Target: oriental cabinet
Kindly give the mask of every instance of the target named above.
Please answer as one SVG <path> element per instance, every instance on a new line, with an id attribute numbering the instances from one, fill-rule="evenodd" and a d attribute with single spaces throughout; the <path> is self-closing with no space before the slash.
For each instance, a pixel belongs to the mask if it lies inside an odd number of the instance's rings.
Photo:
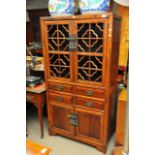
<path id="1" fill-rule="evenodd" d="M 99 150 L 105 152 L 109 138 L 112 132 L 113 126 L 112 122 L 115 120 L 116 99 L 115 99 L 117 87 L 117 71 L 119 44 L 121 18 L 111 13 L 104 13 L 106 14 L 84 15 L 79 15 L 68 17 L 42 17 L 40 21 L 41 27 L 43 52 L 45 60 L 45 72 L 47 91 L 47 106 L 48 114 L 49 134 L 54 135 L 58 134 L 64 136 L 95 146 Z"/>

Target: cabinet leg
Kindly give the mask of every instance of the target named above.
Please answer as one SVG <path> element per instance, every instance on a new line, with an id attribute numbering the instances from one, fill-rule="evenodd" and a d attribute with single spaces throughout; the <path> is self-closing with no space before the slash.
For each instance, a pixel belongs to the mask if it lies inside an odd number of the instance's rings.
<path id="1" fill-rule="evenodd" d="M 98 148 L 96 149 L 104 153 L 105 155 L 106 153 L 106 147 L 103 145 L 99 145 L 95 147 Z"/>
<path id="2" fill-rule="evenodd" d="M 58 135 L 53 131 L 52 132 L 49 128 L 49 134 L 54 136 Z"/>
<path id="3" fill-rule="evenodd" d="M 41 136 L 42 139 L 44 135 L 43 126 L 43 111 L 42 113 L 43 109 L 42 111 L 42 105 L 39 105 L 38 108 L 38 114 L 40 126 Z"/>

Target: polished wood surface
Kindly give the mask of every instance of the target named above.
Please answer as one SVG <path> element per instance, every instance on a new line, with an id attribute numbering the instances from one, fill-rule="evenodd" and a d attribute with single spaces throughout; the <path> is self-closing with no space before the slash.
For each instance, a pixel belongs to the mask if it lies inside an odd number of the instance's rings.
<path id="1" fill-rule="evenodd" d="M 112 155 L 122 155 L 122 153 L 123 147 L 119 146 L 119 147 L 114 148 Z"/>
<path id="2" fill-rule="evenodd" d="M 26 101 L 32 104 L 37 108 L 38 112 L 38 117 L 40 125 L 41 137 L 42 139 L 44 135 L 43 122 L 43 106 L 45 102 L 45 95 L 46 97 L 45 93 L 46 89 L 45 87 L 45 83 L 42 84 L 32 88 L 31 87 L 27 87 L 26 90 Z"/>
<path id="3" fill-rule="evenodd" d="M 90 99 L 83 97 L 76 97 L 76 102 L 75 102 L 77 107 L 78 106 L 79 106 L 83 108 L 89 108 L 91 110 L 92 109 L 93 110 L 97 109 L 95 110 L 104 110 L 104 101 L 98 101 Z"/>
<path id="4" fill-rule="evenodd" d="M 67 92 L 71 93 L 72 91 L 72 85 L 62 83 L 48 82 L 47 85 L 48 85 L 48 89 L 56 91 Z"/>
<path id="5" fill-rule="evenodd" d="M 129 7 L 121 6 L 123 5 L 118 5 L 118 13 L 121 17 L 122 18 L 121 33 L 120 48 L 119 60 L 119 64 L 120 66 L 124 66 L 127 67 L 128 56 L 129 50 Z"/>
<path id="6" fill-rule="evenodd" d="M 104 98 L 105 90 L 103 88 L 99 89 L 98 87 L 98 89 L 87 87 L 76 86 L 75 89 L 75 93 L 83 96 L 86 96 L 98 98 Z"/>
<path id="7" fill-rule="evenodd" d="M 119 146 L 121 145 L 122 147 L 124 144 L 124 138 L 125 122 L 126 110 L 127 94 L 127 90 L 125 89 L 123 89 L 120 94 L 118 100 L 117 115 L 116 130 L 116 145 Z"/>
<path id="8" fill-rule="evenodd" d="M 34 87 L 26 87 L 26 91 L 28 92 L 35 93 L 41 93 L 46 91 L 46 88 L 45 83 L 41 83 L 43 84 L 40 84 Z"/>
<path id="9" fill-rule="evenodd" d="M 49 155 L 49 153 L 53 150 L 51 148 L 38 144 L 30 140 L 26 140 L 26 154 L 29 155 Z"/>
<path id="10" fill-rule="evenodd" d="M 60 104 L 72 104 L 73 100 L 73 97 L 69 95 L 63 95 L 59 93 L 51 92 L 49 93 L 48 94 L 48 98 L 49 102 L 54 102 Z"/>
<path id="11" fill-rule="evenodd" d="M 104 13 L 106 14 L 84 15 L 80 15 L 68 17 L 41 17 L 40 24 L 41 24 L 42 44 L 44 56 L 45 73 L 47 92 L 47 105 L 48 117 L 49 133 L 52 135 L 62 135 L 94 146 L 99 150 L 105 153 L 108 141 L 113 131 L 112 128 L 112 124 L 115 120 L 117 80 L 117 70 L 119 50 L 120 26 L 121 21 L 120 17 L 111 13 Z"/>

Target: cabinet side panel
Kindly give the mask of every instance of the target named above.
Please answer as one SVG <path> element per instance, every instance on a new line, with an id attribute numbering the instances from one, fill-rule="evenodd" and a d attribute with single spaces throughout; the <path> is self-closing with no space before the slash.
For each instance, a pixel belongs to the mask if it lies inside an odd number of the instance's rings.
<path id="1" fill-rule="evenodd" d="M 109 123 L 110 124 L 109 126 L 111 133 L 110 131 L 110 135 L 115 131 L 116 117 L 117 98 L 117 82 L 118 66 L 119 51 L 120 43 L 120 35 L 121 21 L 120 19 L 114 18 L 113 23 L 113 30 L 112 47 L 111 64 L 111 68 L 110 70 L 111 74 L 110 79 L 110 88 L 111 86 L 110 91 L 111 89 L 110 98 L 110 115 L 109 119 L 110 119 Z"/>

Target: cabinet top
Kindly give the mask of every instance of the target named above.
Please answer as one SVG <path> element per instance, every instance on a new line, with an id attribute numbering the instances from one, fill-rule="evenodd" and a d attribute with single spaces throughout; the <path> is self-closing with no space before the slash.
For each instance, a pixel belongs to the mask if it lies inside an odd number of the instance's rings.
<path id="1" fill-rule="evenodd" d="M 116 19 L 121 20 L 121 17 L 111 12 L 106 12 L 108 13 L 94 14 L 80 15 L 66 16 L 56 16 L 50 17 L 52 16 L 44 17 L 40 17 L 40 20 L 44 21 L 59 20 L 73 20 L 88 19 L 92 19 L 103 18 L 107 18 L 111 17 Z"/>

